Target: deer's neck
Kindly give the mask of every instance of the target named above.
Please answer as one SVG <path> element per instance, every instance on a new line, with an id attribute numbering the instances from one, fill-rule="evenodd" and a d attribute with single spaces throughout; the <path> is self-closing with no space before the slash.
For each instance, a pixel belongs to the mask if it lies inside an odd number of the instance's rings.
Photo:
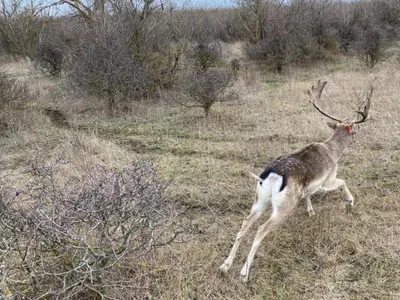
<path id="1" fill-rule="evenodd" d="M 339 160 L 343 153 L 350 143 L 351 139 L 351 137 L 347 136 L 343 136 L 342 134 L 334 132 L 334 133 L 329 139 L 324 142 L 325 146 L 328 148 L 333 160 L 337 161 Z"/>

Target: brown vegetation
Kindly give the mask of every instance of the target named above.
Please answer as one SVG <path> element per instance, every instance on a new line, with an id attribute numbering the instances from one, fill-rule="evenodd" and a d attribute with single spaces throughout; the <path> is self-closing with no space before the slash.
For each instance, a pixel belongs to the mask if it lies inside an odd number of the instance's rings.
<path id="1" fill-rule="evenodd" d="M 265 14 L 254 17 L 247 6 L 258 1 L 244 1 L 235 9 L 201 10 L 164 6 L 146 6 L 126 7 L 117 1 L 110 2 L 114 14 L 109 15 L 99 7 L 86 18 L 46 17 L 46 27 L 39 22 L 18 23 L 28 13 L 20 9 L 0 19 L 3 30 L 15 27 L 19 43 L 14 47 L 1 32 L 3 50 L 8 56 L 1 56 L 0 143 L 0 298 L 37 298 L 42 295 L 70 299 L 208 299 L 394 299 L 400 298 L 398 199 L 400 151 L 399 127 L 397 123 L 400 74 L 398 61 L 389 54 L 398 52 L 399 8 L 397 0 L 387 1 L 374 0 L 359 2 L 293 0 L 289 5 L 274 1 L 264 1 Z M 370 121 L 357 130 L 354 142 L 342 158 L 339 169 L 355 199 L 353 214 L 346 214 L 341 192 L 317 194 L 312 199 L 316 215 L 310 219 L 303 202 L 283 227 L 264 241 L 257 254 L 252 281 L 244 285 L 238 279 L 240 264 L 235 265 L 226 277 L 217 271 L 254 199 L 254 183 L 247 172 L 259 173 L 267 161 L 316 141 L 323 141 L 330 132 L 308 102 L 306 91 L 317 78 L 330 81 L 322 108 L 341 116 L 358 105 L 366 88 L 376 75 L 376 81 Z M 38 72 L 24 56 L 35 58 L 49 41 L 62 52 L 62 77 L 55 77 Z M 214 98 L 227 95 L 225 87 L 232 86 L 237 95 L 228 102 L 215 102 L 207 119 L 198 112 L 175 104 L 185 96 L 200 97 L 203 89 Z M 371 68 L 358 59 L 366 53 L 377 63 Z M 252 240 L 244 240 L 237 259 L 243 258 Z M 244 26 L 252 26 L 261 19 L 252 38 Z M 222 81 L 223 93 L 217 95 L 210 89 Z M 205 60 L 196 60 L 196 53 L 213 54 Z M 231 82 L 231 66 L 237 78 Z M 36 31 L 43 40 L 35 39 Z"/>

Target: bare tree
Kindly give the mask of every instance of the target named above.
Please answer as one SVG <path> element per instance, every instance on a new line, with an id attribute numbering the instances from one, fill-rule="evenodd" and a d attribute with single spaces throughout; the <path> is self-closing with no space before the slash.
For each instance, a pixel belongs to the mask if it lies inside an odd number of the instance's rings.
<path id="1" fill-rule="evenodd" d="M 256 43 L 264 37 L 264 31 L 267 21 L 267 14 L 268 6 L 271 1 L 267 0 L 239 0 L 237 3 L 238 8 L 237 11 L 239 17 L 244 27 L 250 35 L 252 43 Z"/>
<path id="2" fill-rule="evenodd" d="M 1 28 L 0 33 L 3 43 L 3 45 L 9 53 L 26 57 L 33 57 L 35 54 L 40 42 L 41 35 L 44 29 L 51 20 L 52 19 L 44 14 L 45 10 L 49 7 L 40 2 L 36 3 L 32 2 L 27 2 L 19 0 L 1 0 L 0 5 L 0 24 Z"/>
<path id="3" fill-rule="evenodd" d="M 103 21 L 107 13 L 117 14 L 122 12 L 128 9 L 133 13 L 137 13 L 139 18 L 143 21 L 150 16 L 153 11 L 160 8 L 163 9 L 167 4 L 168 0 L 154 1 L 156 0 L 135 0 L 131 1 L 115 0 L 91 0 L 87 1 L 77 0 L 58 0 L 53 3 L 56 4 L 66 4 L 75 14 L 80 16 L 86 19 L 84 20 L 97 22 L 98 21 Z"/>

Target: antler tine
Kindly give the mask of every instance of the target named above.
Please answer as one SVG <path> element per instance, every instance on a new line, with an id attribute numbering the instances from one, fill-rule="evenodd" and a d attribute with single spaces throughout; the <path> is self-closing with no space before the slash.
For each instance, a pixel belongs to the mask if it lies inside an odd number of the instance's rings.
<path id="1" fill-rule="evenodd" d="M 330 115 L 323 111 L 316 105 L 315 100 L 320 100 L 322 92 L 324 88 L 327 83 L 326 81 L 322 82 L 320 81 L 322 80 L 318 80 L 317 85 L 316 87 L 312 86 L 311 91 L 309 89 L 308 94 L 310 97 L 310 102 L 314 107 L 319 112 L 323 115 L 331 119 L 341 123 L 343 122 L 341 119 L 334 117 Z"/>
<path id="2" fill-rule="evenodd" d="M 364 122 L 368 120 L 369 116 L 369 111 L 371 104 L 372 96 L 374 88 L 373 89 L 373 84 L 376 79 L 376 77 L 371 84 L 369 94 L 368 92 L 367 97 L 366 101 L 363 102 L 367 104 L 365 105 L 363 111 L 354 111 L 358 114 L 361 115 L 362 118 L 360 120 L 354 119 L 353 123 L 355 124 L 359 124 Z"/>

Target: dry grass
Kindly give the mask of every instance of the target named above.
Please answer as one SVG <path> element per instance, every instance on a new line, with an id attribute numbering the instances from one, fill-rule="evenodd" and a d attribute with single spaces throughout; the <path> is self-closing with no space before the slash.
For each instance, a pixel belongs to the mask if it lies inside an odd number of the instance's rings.
<path id="1" fill-rule="evenodd" d="M 19 124 L 8 136 L 0 139 L 0 177 L 6 176 L 17 186 L 29 179 L 24 172 L 25 165 L 39 157 L 52 158 L 64 156 L 73 162 L 74 170 L 66 170 L 66 176 L 76 176 L 96 161 L 117 168 L 135 157 L 153 161 L 164 178 L 173 179 L 171 191 L 175 200 L 187 207 L 187 215 L 196 216 L 194 222 L 200 234 L 196 239 L 173 245 L 159 253 L 160 265 L 150 272 L 154 282 L 149 293 L 160 299 L 400 299 L 400 209 L 399 198 L 400 135 L 399 116 L 400 72 L 397 66 L 381 64 L 371 73 L 349 61 L 336 64 L 315 66 L 305 70 L 297 69 L 282 77 L 282 82 L 268 83 L 260 79 L 250 85 L 245 79 L 236 83 L 241 96 L 236 102 L 216 105 L 209 120 L 203 119 L 201 111 L 161 105 L 133 104 L 131 114 L 113 118 L 107 117 L 99 107 L 95 117 L 90 111 L 95 107 L 89 100 L 75 99 L 58 88 L 58 82 L 43 83 L 44 79 L 32 78 L 31 85 L 41 96 L 15 124 Z M 311 142 L 322 141 L 329 136 L 330 130 L 323 122 L 323 118 L 309 105 L 306 90 L 319 78 L 329 81 L 324 98 L 326 108 L 341 116 L 347 115 L 355 104 L 356 95 L 364 91 L 374 76 L 378 77 L 375 86 L 371 121 L 361 127 L 355 141 L 345 154 L 340 165 L 339 176 L 345 179 L 356 200 L 353 215 L 345 214 L 344 194 L 340 191 L 316 195 L 312 199 L 317 216 L 309 219 L 305 203 L 301 203 L 297 211 L 279 231 L 267 237 L 258 251 L 248 284 L 242 284 L 237 277 L 255 233 L 254 228 L 239 250 L 236 261 L 227 276 L 220 276 L 218 268 L 228 253 L 242 220 L 247 214 L 254 199 L 254 183 L 247 171 L 258 173 L 269 159 L 302 147 Z M 41 112 L 40 108 L 50 104 L 60 108 L 67 114 L 73 125 L 72 129 L 56 128 Z M 136 298 L 127 286 L 123 299 Z"/>

